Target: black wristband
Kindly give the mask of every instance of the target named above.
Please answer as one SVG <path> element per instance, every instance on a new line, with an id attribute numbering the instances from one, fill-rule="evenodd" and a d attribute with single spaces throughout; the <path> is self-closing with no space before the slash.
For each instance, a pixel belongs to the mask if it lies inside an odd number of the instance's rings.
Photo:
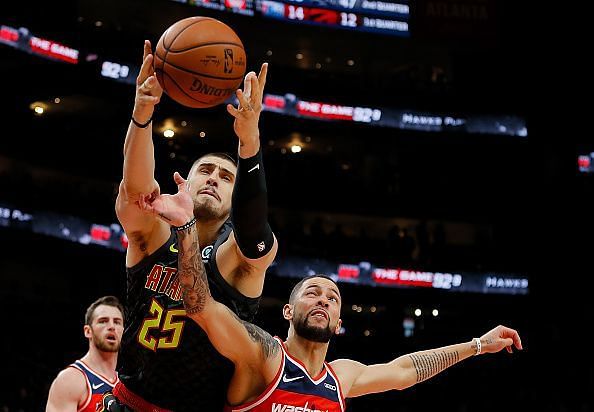
<path id="1" fill-rule="evenodd" d="M 143 124 L 142 124 L 135 120 L 133 116 L 131 116 L 131 119 L 135 126 L 136 126 L 139 128 L 146 128 L 152 122 L 153 118 L 152 114 L 151 116 L 147 122 Z"/>
<path id="2" fill-rule="evenodd" d="M 175 227 L 177 226 L 173 226 L 176 231 L 182 231 L 187 229 L 194 225 L 196 223 L 196 219 L 195 217 L 185 224 L 181 226 Z"/>

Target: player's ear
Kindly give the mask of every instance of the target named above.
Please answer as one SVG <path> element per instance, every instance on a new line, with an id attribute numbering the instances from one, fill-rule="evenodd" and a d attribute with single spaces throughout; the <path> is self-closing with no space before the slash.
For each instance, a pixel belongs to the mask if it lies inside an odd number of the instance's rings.
<path id="1" fill-rule="evenodd" d="M 283 316 L 285 320 L 289 320 L 293 319 L 293 317 L 294 305 L 289 304 L 285 304 L 283 308 Z"/>
<path id="2" fill-rule="evenodd" d="M 92 331 L 90 326 L 88 325 L 84 325 L 83 330 L 85 338 L 86 338 L 90 339 L 92 336 Z"/>
<path id="3" fill-rule="evenodd" d="M 334 334 L 339 335 L 340 333 L 340 332 L 342 325 L 342 321 L 340 318 L 337 323 L 337 325 L 335 329 Z"/>

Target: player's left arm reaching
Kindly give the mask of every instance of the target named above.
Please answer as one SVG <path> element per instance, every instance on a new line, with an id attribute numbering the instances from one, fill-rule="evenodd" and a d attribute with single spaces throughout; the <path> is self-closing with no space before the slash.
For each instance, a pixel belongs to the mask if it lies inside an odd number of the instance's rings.
<path id="1" fill-rule="evenodd" d="M 259 121 L 263 106 L 263 96 L 268 70 L 268 64 L 264 62 L 258 75 L 254 72 L 249 72 L 245 77 L 243 90 L 238 89 L 236 93 L 239 103 L 237 108 L 227 104 L 227 111 L 234 117 L 234 129 L 239 141 L 237 174 L 232 197 L 231 217 L 234 229 L 228 240 L 217 250 L 217 263 L 222 274 L 234 273 L 235 287 L 245 295 L 255 297 L 261 295 L 265 271 L 275 258 L 278 244 L 268 222 L 268 205 L 267 190 L 260 139 Z"/>
<path id="2" fill-rule="evenodd" d="M 508 352 L 512 353 L 512 346 L 521 350 L 522 346 L 519 334 L 515 330 L 500 325 L 480 337 L 480 345 L 474 338 L 471 342 L 457 344 L 429 350 L 421 351 L 401 356 L 386 364 L 366 365 L 349 359 L 339 359 L 330 363 L 338 375 L 346 397 L 354 397 L 396 389 L 404 389 L 426 380 L 440 373 L 446 369 L 461 361 L 477 354 L 496 353 L 505 348 Z"/>

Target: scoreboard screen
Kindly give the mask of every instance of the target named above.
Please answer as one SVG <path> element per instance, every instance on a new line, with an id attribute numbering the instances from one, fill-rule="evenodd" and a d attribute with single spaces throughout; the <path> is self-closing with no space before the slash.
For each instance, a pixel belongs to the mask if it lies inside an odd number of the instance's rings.
<path id="1" fill-rule="evenodd" d="M 224 11 L 228 11 L 233 13 L 245 15 L 249 16 L 253 16 L 255 8 L 254 5 L 254 0 L 193 0 L 188 3 L 200 7 L 208 8 L 216 10 Z"/>
<path id="2" fill-rule="evenodd" d="M 405 37 L 409 37 L 409 19 L 410 11 L 408 0 L 397 1 L 393 0 L 251 0 L 188 0 L 187 3 L 194 6 L 207 8 L 250 16 L 259 15 L 265 18 L 285 21 L 298 24 L 308 24 L 359 31 L 372 32 Z"/>

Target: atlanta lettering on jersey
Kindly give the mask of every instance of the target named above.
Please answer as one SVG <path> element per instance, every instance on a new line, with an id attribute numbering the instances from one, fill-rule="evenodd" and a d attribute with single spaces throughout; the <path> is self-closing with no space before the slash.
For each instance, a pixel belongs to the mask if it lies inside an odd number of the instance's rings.
<path id="1" fill-rule="evenodd" d="M 174 301 L 180 301 L 182 298 L 182 289 L 178 277 L 176 276 L 177 272 L 177 268 L 165 266 L 159 264 L 155 264 L 147 276 L 147 279 L 144 287 L 152 291 L 160 293 L 164 293 Z"/>
<path id="2" fill-rule="evenodd" d="M 272 412 L 329 412 L 326 410 L 312 409 L 308 408 L 308 402 L 306 402 L 304 406 L 297 406 L 282 404 L 273 403 L 272 406 Z"/>

